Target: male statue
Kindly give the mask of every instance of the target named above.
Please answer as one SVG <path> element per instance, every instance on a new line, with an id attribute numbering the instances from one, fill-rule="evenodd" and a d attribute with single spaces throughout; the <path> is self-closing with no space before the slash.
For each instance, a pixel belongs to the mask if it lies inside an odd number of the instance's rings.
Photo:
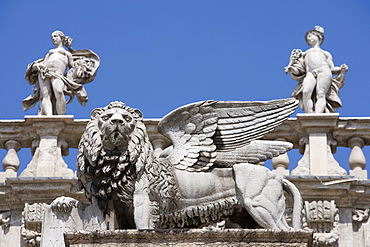
<path id="1" fill-rule="evenodd" d="M 307 113 L 331 113 L 342 106 L 339 96 L 339 90 L 344 84 L 344 76 L 348 69 L 347 65 L 343 64 L 339 67 L 335 67 L 330 53 L 321 49 L 320 46 L 324 40 L 324 28 L 315 25 L 315 30 L 311 30 L 306 33 L 305 37 L 307 44 L 312 47 L 303 53 L 301 49 L 294 49 L 291 54 L 289 66 L 285 67 L 285 72 L 290 74 L 293 79 L 299 81 L 297 86 L 291 95 L 300 101 L 300 107 Z M 333 78 L 332 75 L 338 75 Z"/>

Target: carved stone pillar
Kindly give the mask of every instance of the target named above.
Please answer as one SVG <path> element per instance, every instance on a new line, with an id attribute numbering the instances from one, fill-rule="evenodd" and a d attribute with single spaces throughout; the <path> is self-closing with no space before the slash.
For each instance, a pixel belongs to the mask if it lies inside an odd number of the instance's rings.
<path id="1" fill-rule="evenodd" d="M 21 147 L 20 143 L 14 140 L 9 140 L 4 145 L 7 151 L 8 151 L 2 162 L 3 168 L 5 172 L 5 176 L 8 177 L 16 177 L 18 169 L 19 169 L 20 163 L 17 153 L 20 149 Z"/>
<path id="2" fill-rule="evenodd" d="M 35 203 L 31 204 L 27 203 L 26 202 L 23 214 L 23 220 L 21 230 L 21 234 L 23 238 L 26 247 L 27 246 L 33 246 L 40 246 L 41 235 L 42 227 L 42 222 L 44 217 L 44 213 L 45 209 L 49 206 L 45 203 Z"/>
<path id="3" fill-rule="evenodd" d="M 8 227 L 10 224 L 11 217 L 11 213 L 9 210 L 8 212 L 2 213 L 0 213 L 0 226 L 3 226 Z"/>
<path id="4" fill-rule="evenodd" d="M 273 171 L 276 173 L 280 174 L 282 177 L 285 176 L 289 176 L 289 171 L 288 169 L 290 161 L 287 153 L 285 153 L 273 158 L 272 159 L 272 165 L 274 169 Z M 276 141 L 286 141 L 286 140 L 282 138 L 280 139 L 276 139 Z"/>
<path id="5" fill-rule="evenodd" d="M 282 154 L 277 157 L 272 158 L 272 165 L 274 169 L 273 171 L 276 173 L 280 174 L 282 177 L 285 176 L 289 176 L 289 169 L 288 171 L 289 163 L 289 158 L 286 152 L 283 154 Z"/>
<path id="6" fill-rule="evenodd" d="M 154 153 L 155 157 L 159 157 L 160 153 L 162 152 L 165 147 L 166 142 L 162 139 L 155 139 L 151 141 L 152 145 L 153 145 Z"/>
<path id="7" fill-rule="evenodd" d="M 22 214 L 19 212 L 10 211 L 0 212 L 0 246 L 3 247 L 7 246 L 16 247 L 23 247 L 20 237 L 20 232 L 21 228 L 20 223 L 22 220 Z"/>
<path id="8" fill-rule="evenodd" d="M 369 229 L 369 221 L 368 223 L 369 215 L 369 209 L 366 205 L 365 207 L 357 208 L 357 207 L 352 209 L 352 227 L 353 235 L 353 242 L 352 240 L 353 245 L 351 246 L 361 247 L 365 246 L 369 246 L 369 233 L 368 235 Z"/>
<path id="9" fill-rule="evenodd" d="M 348 145 L 352 150 L 349 159 L 349 165 L 351 169 L 350 171 L 350 175 L 363 179 L 367 179 L 367 171 L 365 170 L 364 169 L 366 165 L 366 159 L 363 153 L 362 148 L 364 147 L 365 143 L 365 142 L 362 138 L 358 137 L 353 137 L 348 141 Z"/>
<path id="10" fill-rule="evenodd" d="M 346 175 L 345 169 L 341 168 L 338 163 L 334 158 L 332 154 L 334 148 L 330 145 L 337 143 L 332 137 L 333 128 L 336 127 L 339 118 L 339 114 L 335 113 L 315 114 L 305 114 L 297 114 L 297 118 L 301 125 L 302 130 L 307 133 L 307 138 L 302 138 L 306 141 L 301 141 L 304 146 L 304 154 L 302 158 L 298 163 L 298 167 L 292 171 L 292 175 Z"/>
<path id="11" fill-rule="evenodd" d="M 311 202 L 305 201 L 304 206 L 303 214 L 304 228 L 308 227 L 314 231 L 314 246 L 335 246 L 339 239 L 339 212 L 337 208 L 334 200 L 329 201 L 313 201 Z"/>
<path id="12" fill-rule="evenodd" d="M 64 129 L 65 125 L 64 121 L 67 121 L 72 118 L 70 116 L 52 117 L 42 117 L 38 116 L 33 118 L 33 127 L 40 138 L 32 160 L 27 166 L 20 176 L 23 177 L 74 177 L 74 172 L 67 166 L 62 157 L 62 148 L 67 144 L 63 141 L 58 139 L 60 132 Z"/>

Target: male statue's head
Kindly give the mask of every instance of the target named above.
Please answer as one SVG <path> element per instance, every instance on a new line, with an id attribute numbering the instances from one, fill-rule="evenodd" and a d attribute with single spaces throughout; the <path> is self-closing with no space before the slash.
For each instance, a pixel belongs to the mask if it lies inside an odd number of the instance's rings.
<path id="1" fill-rule="evenodd" d="M 308 37 L 313 35 L 317 37 L 318 39 L 319 45 L 321 45 L 323 43 L 324 39 L 324 30 L 323 28 L 319 26 L 315 26 L 315 29 L 313 30 L 309 30 L 305 35 L 305 39 L 307 44 L 311 46 L 311 41 Z"/>

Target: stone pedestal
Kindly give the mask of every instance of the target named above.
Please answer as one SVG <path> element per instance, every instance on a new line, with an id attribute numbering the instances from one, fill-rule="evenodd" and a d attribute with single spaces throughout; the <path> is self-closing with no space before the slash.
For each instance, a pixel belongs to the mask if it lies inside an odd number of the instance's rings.
<path id="1" fill-rule="evenodd" d="M 226 246 L 275 247 L 279 246 L 283 247 L 295 247 L 312 246 L 313 236 L 313 231 L 295 230 L 290 231 L 255 229 L 256 230 L 243 229 L 207 230 L 203 229 L 175 229 L 171 230 L 126 230 L 104 231 L 83 231 L 65 232 L 64 235 L 65 242 L 67 247 L 71 246 L 80 247 L 104 246 L 119 247 L 132 247 L 136 246 L 147 247 L 170 246 L 181 246 L 185 247 L 192 246 Z"/>
<path id="2" fill-rule="evenodd" d="M 63 195 L 69 197 L 73 196 L 77 200 L 81 202 L 87 203 L 87 199 L 82 191 L 77 191 L 76 184 L 77 180 L 74 178 L 59 178 L 55 177 L 49 178 L 21 177 L 7 178 L 2 189 L 0 186 L 0 206 L 2 210 L 0 212 L 0 247 L 19 247 L 40 246 L 41 234 L 44 219 L 46 211 L 49 207 L 49 205 L 54 199 Z M 94 212 L 90 213 L 85 209 L 83 219 L 93 219 Z M 61 224 L 68 224 L 63 222 L 64 217 L 59 217 L 61 222 L 59 226 L 64 226 Z M 91 226 L 95 226 L 91 220 L 85 224 Z M 61 231 L 59 239 L 63 239 L 63 234 Z M 45 229 L 47 226 L 54 227 L 51 224 L 45 224 Z M 55 231 L 59 231 L 60 228 L 56 228 Z M 60 246 L 58 245 L 46 245 L 49 246 Z M 90 230 L 92 228 L 82 228 Z M 50 232 L 45 234 L 51 235 Z"/>
<path id="3" fill-rule="evenodd" d="M 0 247 L 10 247 L 8 246 L 16 247 L 20 247 L 23 245 L 21 245 L 19 233 L 21 230 L 22 214 L 18 212 L 11 212 L 9 211 L 4 213 L 0 213 Z"/>
<path id="4" fill-rule="evenodd" d="M 333 158 L 331 144 L 335 144 L 335 140 L 333 140 L 332 135 L 333 130 L 337 125 L 339 117 L 339 114 L 335 113 L 330 113 L 320 114 L 314 113 L 310 114 L 304 113 L 306 114 L 297 114 L 297 118 L 301 124 L 301 129 L 306 132 L 307 136 L 306 138 L 302 138 L 300 142 L 300 148 L 304 150 L 304 154 L 302 158 L 298 163 L 298 167 L 292 171 L 291 175 L 313 175 L 317 176 L 338 175 L 347 175 L 346 171 L 338 165 L 338 162 Z"/>
<path id="5" fill-rule="evenodd" d="M 59 246 L 64 246 L 63 231 L 81 230 L 86 230 L 95 231 L 93 230 L 107 229 L 104 221 L 104 217 L 100 210 L 97 209 L 91 205 L 86 204 L 69 197 L 60 197 L 53 201 L 53 203 L 45 211 L 43 222 L 43 226 L 40 247 Z"/>
<path id="6" fill-rule="evenodd" d="M 65 127 L 65 123 L 73 121 L 73 116 L 27 116 L 25 121 L 32 121 L 32 125 L 40 139 L 38 140 L 34 140 L 33 144 L 35 145 L 35 150 L 33 158 L 25 170 L 21 173 L 20 177 L 74 177 L 74 172 L 67 166 L 62 157 L 62 150 L 67 148 L 67 143 L 65 141 L 58 138 L 60 133 Z"/>

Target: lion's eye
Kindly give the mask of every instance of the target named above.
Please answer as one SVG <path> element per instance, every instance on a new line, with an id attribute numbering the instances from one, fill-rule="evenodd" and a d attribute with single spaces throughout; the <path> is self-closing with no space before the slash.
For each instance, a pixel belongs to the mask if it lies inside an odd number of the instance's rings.
<path id="1" fill-rule="evenodd" d="M 100 118 L 104 121 L 107 121 L 110 117 L 110 115 L 105 115 Z"/>
<path id="2" fill-rule="evenodd" d="M 126 121 L 127 122 L 131 122 L 132 118 L 129 116 L 124 116 L 124 117 Z"/>

